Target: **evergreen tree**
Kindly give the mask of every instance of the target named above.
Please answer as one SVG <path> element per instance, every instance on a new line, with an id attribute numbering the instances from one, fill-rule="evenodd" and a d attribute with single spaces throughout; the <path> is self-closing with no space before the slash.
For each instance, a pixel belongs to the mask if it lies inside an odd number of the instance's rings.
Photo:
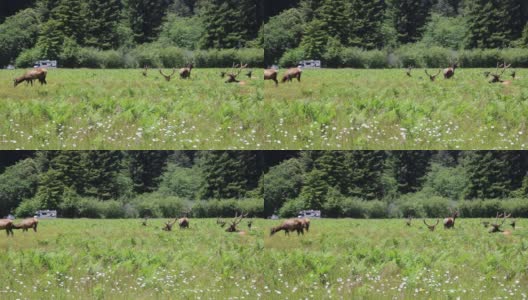
<path id="1" fill-rule="evenodd" d="M 62 50 L 64 39 L 63 33 L 60 29 L 60 23 L 54 20 L 50 20 L 42 24 L 38 40 L 37 41 L 36 46 L 39 50 L 43 58 L 52 59 L 57 59 Z"/>
<path id="2" fill-rule="evenodd" d="M 348 45 L 348 34 L 349 36 L 348 26 L 350 17 L 348 13 L 349 11 L 348 5 L 346 4 L 345 0 L 324 0 L 322 4 L 317 11 L 318 18 L 322 23 L 322 29 L 327 37 L 332 37 L 336 38 L 344 45 Z"/>
<path id="3" fill-rule="evenodd" d="M 389 164 L 391 167 L 392 174 L 396 180 L 398 185 L 397 191 L 402 194 L 404 194 L 418 191 L 421 188 L 429 167 L 432 154 L 430 151 L 395 151 L 391 152 Z"/>
<path id="4" fill-rule="evenodd" d="M 39 187 L 36 196 L 39 202 L 41 207 L 47 209 L 57 209 L 62 200 L 62 196 L 64 192 L 65 188 L 64 181 L 64 175 L 61 171 L 50 169 L 45 173 L 41 173 L 39 181 Z"/>
<path id="5" fill-rule="evenodd" d="M 161 180 L 161 176 L 165 169 L 169 152 L 167 151 L 128 151 L 127 153 L 129 173 L 134 185 L 133 190 L 138 193 L 152 192 L 152 191 L 156 190 Z"/>
<path id="6" fill-rule="evenodd" d="M 511 184 L 510 171 L 511 173 L 512 161 L 508 160 L 504 152 L 494 151 L 475 151 L 466 153 L 464 159 L 464 164 L 469 180 L 469 184 L 465 191 L 465 198 L 469 199 L 478 198 L 482 199 L 493 198 L 500 198 L 508 195 Z"/>
<path id="7" fill-rule="evenodd" d="M 88 0 L 87 3 L 86 30 L 86 36 L 84 41 L 84 45 L 102 49 L 107 49 L 116 48 L 118 40 L 117 30 L 120 14 L 120 0 L 108 0 L 104 1 L 96 0 Z"/>
<path id="8" fill-rule="evenodd" d="M 314 19 L 314 20 L 307 24 L 305 30 L 303 38 L 301 42 L 301 47 L 304 49 L 306 57 L 312 59 L 321 59 L 325 51 L 325 47 L 329 38 L 324 30 L 324 23 L 318 19 Z"/>
<path id="9" fill-rule="evenodd" d="M 344 152 L 340 151 L 322 151 L 320 156 L 315 160 L 314 165 L 316 169 L 322 173 L 323 179 L 329 187 L 337 187 L 340 192 L 343 193 L 347 187 L 344 183 L 345 183 L 346 173 L 344 162 Z"/>
<path id="10" fill-rule="evenodd" d="M 168 4 L 167 0 L 125 0 L 125 14 L 128 20 L 129 25 L 134 35 L 134 41 L 137 43 L 144 43 L 154 41 L 158 36 L 163 19 L 167 10 Z"/>
<path id="11" fill-rule="evenodd" d="M 326 197 L 329 190 L 329 186 L 325 180 L 327 178 L 326 173 L 317 169 L 313 169 L 313 170 L 305 175 L 304 181 L 304 185 L 301 192 L 300 197 L 304 202 L 309 209 L 321 209 L 326 200 Z"/>
<path id="12" fill-rule="evenodd" d="M 85 15 L 86 11 L 82 1 L 80 0 L 60 0 L 57 5 L 52 11 L 52 19 L 56 21 L 59 29 L 64 37 L 68 37 L 73 39 L 79 44 L 83 43 L 86 27 L 85 21 L 86 17 Z M 50 38 L 47 35 L 46 38 Z"/>
<path id="13" fill-rule="evenodd" d="M 384 15 L 385 5 L 383 0 L 353 0 L 351 8 L 350 24 L 348 27 L 350 32 L 350 36 L 348 42 L 349 45 L 362 48 L 369 49 L 381 48 L 383 45 L 383 35 L 381 30 L 384 19 Z"/>
<path id="14" fill-rule="evenodd" d="M 396 30 L 398 35 L 398 41 L 402 43 L 410 43 L 418 41 L 421 37 L 423 27 L 427 22 L 432 4 L 430 0 L 388 0 L 388 9 L 389 15 Z"/>
<path id="15" fill-rule="evenodd" d="M 85 182 L 86 187 L 84 193 L 86 195 L 105 200 L 119 197 L 119 189 L 117 181 L 117 176 L 121 169 L 121 165 L 122 153 L 118 151 L 86 151 L 84 156 Z"/>
<path id="16" fill-rule="evenodd" d="M 345 153 L 345 164 L 348 174 L 346 174 L 346 181 L 342 189 L 345 190 L 344 195 L 347 195 L 368 200 L 375 199 L 379 199 L 383 197 L 383 185 L 382 178 L 385 167 L 385 153 L 381 151 L 350 151 Z"/>

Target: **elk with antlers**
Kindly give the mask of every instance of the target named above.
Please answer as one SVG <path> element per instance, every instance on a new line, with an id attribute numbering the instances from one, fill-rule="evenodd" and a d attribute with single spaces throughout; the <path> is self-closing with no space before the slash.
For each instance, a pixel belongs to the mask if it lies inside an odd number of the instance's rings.
<path id="1" fill-rule="evenodd" d="M 0 219 L 0 230 L 6 230 L 6 233 L 9 237 L 9 235 L 13 236 L 14 235 L 13 230 L 14 226 L 12 220 L 8 219 Z"/>
<path id="2" fill-rule="evenodd" d="M 176 70 L 177 69 L 173 69 L 172 73 L 169 75 L 164 74 L 160 68 L 159 70 L 160 74 L 164 77 L 166 81 L 170 81 L 173 75 L 175 74 Z"/>
<path id="3" fill-rule="evenodd" d="M 275 82 L 275 86 L 278 86 L 278 82 L 277 78 L 278 74 L 276 70 L 274 69 L 268 69 L 264 70 L 264 80 L 271 80 Z"/>
<path id="4" fill-rule="evenodd" d="M 169 219 L 167 222 L 166 222 L 164 227 L 162 227 L 162 230 L 167 231 L 172 231 L 173 224 L 174 225 L 177 221 L 177 219 L 173 219 L 175 220 L 171 222 Z"/>
<path id="5" fill-rule="evenodd" d="M 458 69 L 458 61 L 457 61 L 451 65 L 452 66 L 443 70 L 443 74 L 445 79 L 449 79 L 453 77 L 455 75 L 455 71 L 457 67 Z"/>
<path id="6" fill-rule="evenodd" d="M 441 72 L 441 70 L 437 70 L 439 71 L 434 75 L 429 74 L 427 70 L 425 68 L 424 70 L 426 74 L 430 79 L 433 83 L 434 82 L 436 78 Z"/>
<path id="7" fill-rule="evenodd" d="M 304 226 L 302 221 L 298 219 L 288 219 L 290 220 L 285 220 L 282 224 L 276 227 L 271 228 L 270 232 L 270 236 L 271 236 L 278 232 L 282 230 L 284 230 L 286 235 L 289 235 L 289 233 L 296 230 L 298 235 L 303 234 L 304 236 Z"/>
<path id="8" fill-rule="evenodd" d="M 31 228 L 35 231 L 33 232 L 37 232 L 38 220 L 36 216 L 32 218 L 29 218 L 25 219 L 20 223 L 18 224 L 14 224 L 13 227 L 15 229 L 21 229 L 26 232 Z"/>
<path id="9" fill-rule="evenodd" d="M 33 70 L 28 71 L 22 76 L 14 79 L 14 87 L 15 87 L 19 84 L 24 81 L 26 81 L 26 84 L 29 83 L 33 86 L 33 80 L 37 80 L 43 85 L 48 83 L 46 81 L 47 69 L 43 68 L 38 68 Z"/>
<path id="10" fill-rule="evenodd" d="M 235 217 L 229 226 L 226 230 L 226 232 L 240 232 L 237 227 L 240 222 L 247 216 L 247 212 L 246 214 L 243 213 L 243 211 L 239 217 L 237 212 L 235 215 Z"/>
<path id="11" fill-rule="evenodd" d="M 503 231 L 500 227 L 505 223 L 506 219 L 510 217 L 512 215 L 510 214 L 506 215 L 506 213 L 500 214 L 497 211 L 496 219 L 495 223 L 491 223 L 491 229 L 490 227 L 489 233 L 503 232 Z M 499 218 L 502 218 L 502 222 L 500 223 L 498 222 Z"/>
<path id="12" fill-rule="evenodd" d="M 439 219 L 437 219 L 436 223 L 433 225 L 431 225 L 427 224 L 426 220 L 424 219 L 423 218 L 423 222 L 427 227 L 430 231 L 434 231 L 439 222 Z"/>
<path id="13" fill-rule="evenodd" d="M 283 84 L 284 83 L 288 81 L 290 82 L 295 78 L 299 81 L 297 82 L 301 82 L 302 69 L 299 67 L 295 68 L 291 68 L 287 70 L 282 79 Z"/>
<path id="14" fill-rule="evenodd" d="M 190 78 L 192 69 L 193 69 L 193 65 L 191 62 L 187 67 L 183 68 L 182 67 L 179 71 L 179 74 L 181 79 L 185 79 Z"/>
<path id="15" fill-rule="evenodd" d="M 450 210 L 451 212 L 451 217 L 445 218 L 443 222 L 444 227 L 445 229 L 449 229 L 454 228 L 455 224 L 455 221 L 458 216 L 458 211 L 454 211 L 454 212 Z"/>
<path id="16" fill-rule="evenodd" d="M 501 77 L 507 69 L 511 67 L 511 64 L 507 65 L 505 61 L 503 64 L 497 63 L 497 67 L 495 73 L 490 72 L 489 75 L 491 75 L 491 79 L 490 79 L 489 83 L 499 83 L 508 84 L 512 82 L 508 81 L 505 81 L 501 79 Z M 499 69 L 502 68 L 502 70 L 499 74 Z"/>
<path id="17" fill-rule="evenodd" d="M 224 82 L 227 83 L 240 83 L 240 81 L 236 79 L 239 76 L 243 69 L 247 68 L 247 64 L 243 64 L 241 63 L 239 64 L 233 64 L 232 70 L 230 72 L 226 72 L 226 74 L 228 77 L 228 79 Z M 237 69 L 236 73 L 235 70 L 235 69 Z"/>

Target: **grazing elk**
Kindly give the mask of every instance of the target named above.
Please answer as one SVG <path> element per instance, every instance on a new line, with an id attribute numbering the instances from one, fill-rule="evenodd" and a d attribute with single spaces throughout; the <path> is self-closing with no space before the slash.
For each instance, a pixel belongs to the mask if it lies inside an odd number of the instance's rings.
<path id="1" fill-rule="evenodd" d="M 437 219 L 436 223 L 433 225 L 431 225 L 427 224 L 426 220 L 424 219 L 423 218 L 423 222 L 427 227 L 430 231 L 434 231 L 439 222 L 439 219 Z"/>
<path id="2" fill-rule="evenodd" d="M 511 83 L 511 81 L 505 81 L 501 79 L 501 77 L 507 69 L 511 67 L 511 64 L 507 65 L 505 61 L 503 64 L 497 63 L 497 67 L 495 73 L 490 72 L 489 75 L 491 75 L 491 80 L 490 78 L 489 83 L 499 83 L 506 84 L 506 85 Z M 502 68 L 502 70 L 499 74 L 499 69 Z"/>
<path id="3" fill-rule="evenodd" d="M 146 77 L 147 77 L 148 65 L 145 65 L 144 67 L 144 71 L 142 73 L 143 76 Z"/>
<path id="4" fill-rule="evenodd" d="M 434 82 L 436 78 L 441 72 L 441 70 L 438 70 L 437 74 L 433 75 L 429 74 L 427 70 L 425 68 L 424 70 L 426 74 L 430 79 L 433 83 Z"/>
<path id="5" fill-rule="evenodd" d="M 35 231 L 33 232 L 37 232 L 38 221 L 37 217 L 32 217 L 34 218 L 30 218 L 24 219 L 21 223 L 17 224 L 14 224 L 13 227 L 15 229 L 21 229 L 26 232 L 27 232 L 29 228 L 31 228 Z"/>
<path id="6" fill-rule="evenodd" d="M 455 75 L 455 71 L 457 67 L 458 69 L 458 61 L 454 63 L 450 67 L 443 70 L 443 74 L 445 79 L 449 79 L 453 77 Z"/>
<path id="7" fill-rule="evenodd" d="M 233 64 L 232 68 L 230 72 L 226 72 L 226 74 L 228 78 L 225 82 L 226 83 L 242 83 L 241 81 L 237 80 L 238 75 L 239 76 L 243 69 L 247 68 L 247 64 L 243 65 L 245 64 L 239 63 L 241 64 Z M 235 69 L 239 69 L 236 71 L 235 73 Z"/>
<path id="8" fill-rule="evenodd" d="M 412 77 L 412 73 L 411 75 L 412 69 L 415 67 L 411 65 L 409 65 L 407 69 L 406 74 L 408 77 Z"/>
<path id="9" fill-rule="evenodd" d="M 458 211 L 455 211 L 454 213 L 453 211 L 451 217 L 445 218 L 443 222 L 444 227 L 445 229 L 449 229 L 454 228 L 455 224 L 455 221 L 458 216 Z"/>
<path id="10" fill-rule="evenodd" d="M 277 81 L 278 74 L 277 70 L 273 69 L 268 69 L 264 70 L 264 80 L 271 80 L 275 82 L 275 86 L 278 86 L 278 79 Z"/>
<path id="11" fill-rule="evenodd" d="M 191 62 L 187 67 L 183 68 L 182 67 L 179 71 L 179 74 L 181 79 L 185 79 L 190 78 L 192 69 L 193 69 L 193 65 Z"/>
<path id="12" fill-rule="evenodd" d="M 189 222 L 188 218 L 184 217 L 179 219 L 178 218 L 178 222 L 180 229 L 188 229 L 189 227 Z"/>
<path id="13" fill-rule="evenodd" d="M 22 76 L 14 79 L 14 87 L 15 87 L 19 84 L 24 81 L 26 81 L 26 84 L 29 83 L 33 86 L 33 81 L 38 79 L 42 86 L 43 85 L 48 83 L 46 81 L 47 69 L 43 68 L 38 68 L 33 70 L 28 71 Z"/>
<path id="14" fill-rule="evenodd" d="M 240 222 L 247 216 L 247 212 L 246 214 L 243 213 L 243 211 L 239 217 L 237 212 L 235 215 L 235 217 L 229 226 L 225 231 L 228 232 L 241 232 L 237 227 Z"/>
<path id="15" fill-rule="evenodd" d="M 164 77 L 166 81 L 170 81 L 173 75 L 175 74 L 176 70 L 177 69 L 173 69 L 172 73 L 169 75 L 164 74 L 160 68 L 159 70 L 160 74 Z"/>
<path id="16" fill-rule="evenodd" d="M 284 83 L 288 81 L 290 82 L 295 78 L 299 81 L 297 82 L 301 82 L 302 69 L 299 67 L 295 68 L 291 68 L 287 70 L 282 79 L 283 84 Z"/>
<path id="17" fill-rule="evenodd" d="M 270 236 L 271 236 L 278 232 L 282 230 L 284 230 L 286 235 L 289 235 L 289 233 L 296 230 L 298 235 L 303 234 L 304 236 L 304 226 L 301 220 L 297 219 L 288 219 L 290 220 L 285 220 L 282 224 L 276 227 L 271 228 L 270 232 Z"/>
<path id="18" fill-rule="evenodd" d="M 511 215 L 512 214 L 506 215 L 506 213 L 501 214 L 497 213 L 496 219 L 495 223 L 490 223 L 491 227 L 489 231 L 489 233 L 503 232 L 503 231 L 500 227 L 505 223 L 506 219 L 510 217 Z M 502 218 L 502 222 L 500 223 L 498 222 L 499 218 Z"/>
<path id="19" fill-rule="evenodd" d="M 5 229 L 8 236 L 11 234 L 11 236 L 14 236 L 13 230 L 14 226 L 12 220 L 8 219 L 0 219 L 0 230 L 4 230 Z"/>

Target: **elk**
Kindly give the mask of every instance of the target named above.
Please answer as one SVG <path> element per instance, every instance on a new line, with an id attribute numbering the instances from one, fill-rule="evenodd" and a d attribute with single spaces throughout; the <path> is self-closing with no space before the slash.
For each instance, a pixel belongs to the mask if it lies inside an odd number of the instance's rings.
<path id="1" fill-rule="evenodd" d="M 306 218 L 304 218 L 300 219 L 300 220 L 303 226 L 303 230 L 304 228 L 308 233 L 309 231 L 310 223 L 310 219 Z"/>
<path id="2" fill-rule="evenodd" d="M 14 236 L 13 230 L 14 226 L 12 220 L 8 219 L 0 219 L 0 230 L 4 230 L 5 229 L 8 236 L 11 234 L 11 236 Z"/>
<path id="3" fill-rule="evenodd" d="M 423 218 L 423 222 L 427 227 L 430 231 L 434 231 L 439 222 L 439 219 L 437 219 L 436 223 L 433 225 L 431 225 L 427 224 L 426 220 L 424 219 Z"/>
<path id="4" fill-rule="evenodd" d="M 248 70 L 245 75 L 250 79 L 252 78 L 252 76 L 253 70 Z"/>
<path id="5" fill-rule="evenodd" d="M 229 226 L 226 230 L 226 232 L 240 232 L 237 227 L 238 225 L 242 220 L 244 218 L 248 215 L 246 214 L 248 213 L 244 214 L 243 211 L 239 217 L 237 212 L 235 215 L 235 217 Z"/>
<path id="6" fill-rule="evenodd" d="M 43 68 L 39 68 L 32 70 L 28 71 L 22 76 L 14 79 L 14 87 L 15 87 L 19 84 L 24 81 L 26 81 L 26 84 L 29 83 L 33 86 L 33 80 L 39 80 L 42 86 L 43 85 L 48 83 L 46 81 L 47 69 Z"/>
<path id="7" fill-rule="evenodd" d="M 171 231 L 173 226 L 177 221 L 177 219 L 173 219 L 175 220 L 171 222 L 170 220 L 166 222 L 164 228 L 163 226 L 162 230 L 167 231 Z"/>
<path id="8" fill-rule="evenodd" d="M 176 70 L 177 69 L 173 69 L 172 73 L 169 75 L 164 74 L 160 68 L 159 70 L 160 74 L 164 77 L 166 81 L 170 81 L 172 76 L 175 74 Z"/>
<path id="9" fill-rule="evenodd" d="M 181 229 L 189 228 L 189 222 L 188 218 L 184 217 L 182 218 L 181 218 L 177 220 L 180 228 Z"/>
<path id="10" fill-rule="evenodd" d="M 412 224 L 412 216 L 408 216 L 407 221 L 406 219 L 406 224 L 409 228 Z"/>
<path id="11" fill-rule="evenodd" d="M 513 229 L 514 231 L 516 226 L 516 221 L 514 218 L 510 223 L 510 225 Z"/>
<path id="12" fill-rule="evenodd" d="M 458 61 L 454 63 L 450 67 L 443 70 L 443 74 L 445 79 L 449 79 L 453 77 L 455 75 L 455 71 L 457 67 L 458 69 Z"/>
<path id="13" fill-rule="evenodd" d="M 411 73 L 413 68 L 415 67 L 411 65 L 409 65 L 407 69 L 406 74 L 408 77 L 412 77 Z"/>
<path id="14" fill-rule="evenodd" d="M 248 229 L 251 230 L 253 222 L 254 221 L 250 220 L 247 222 Z"/>
<path id="15" fill-rule="evenodd" d="M 271 80 L 275 82 L 275 86 L 278 86 L 278 82 L 277 78 L 278 74 L 276 70 L 274 69 L 268 69 L 264 70 L 264 80 Z"/>
<path id="16" fill-rule="evenodd" d="M 287 81 L 291 82 L 294 79 L 292 78 L 296 78 L 298 81 L 299 82 L 301 81 L 302 69 L 299 67 L 295 68 L 291 68 L 287 70 L 282 79 L 283 84 L 284 83 Z"/>
<path id="17" fill-rule="evenodd" d="M 142 73 L 143 76 L 146 77 L 147 77 L 148 65 L 144 65 L 144 71 Z"/>
<path id="18" fill-rule="evenodd" d="M 239 75 L 243 69 L 247 68 L 247 64 L 243 65 L 242 63 L 238 64 L 233 64 L 232 70 L 225 74 L 229 77 L 228 78 L 225 82 L 226 83 L 240 83 L 240 81 L 236 79 Z M 237 73 L 236 71 L 235 73 L 235 69 L 238 69 Z"/>
<path id="19" fill-rule="evenodd" d="M 282 230 L 284 230 L 286 235 L 289 235 L 289 233 L 296 230 L 298 235 L 303 234 L 304 236 L 304 227 L 302 221 L 298 219 L 288 219 L 290 220 L 285 220 L 282 224 L 276 227 L 271 228 L 270 232 L 270 236 L 271 236 L 278 232 Z"/>
<path id="20" fill-rule="evenodd" d="M 438 73 L 434 75 L 429 74 L 427 70 L 425 68 L 424 70 L 426 74 L 430 79 L 433 83 L 434 82 L 436 78 L 441 72 L 441 70 L 438 70 Z"/>
<path id="21" fill-rule="evenodd" d="M 187 67 L 183 68 L 182 67 L 179 71 L 179 74 L 181 79 L 185 79 L 190 78 L 192 69 L 193 69 L 193 65 L 191 62 Z"/>
<path id="22" fill-rule="evenodd" d="M 147 226 L 148 217 L 145 217 L 143 223 L 142 221 L 142 226 Z"/>
<path id="23" fill-rule="evenodd" d="M 456 212 L 452 212 L 452 216 L 444 219 L 443 222 L 444 227 L 445 229 L 449 229 L 454 228 L 455 224 L 455 220 L 457 216 L 458 218 L 458 211 L 454 211 Z"/>
<path id="24" fill-rule="evenodd" d="M 501 77 L 507 69 L 511 67 L 511 64 L 507 65 L 505 61 L 503 64 L 497 63 L 497 67 L 495 73 L 490 72 L 491 78 L 489 82 L 490 83 L 499 83 L 508 84 L 512 82 L 510 81 L 505 81 L 501 79 Z M 502 70 L 499 74 L 499 68 L 502 68 Z"/>
<path id="25" fill-rule="evenodd" d="M 511 215 L 512 214 L 506 215 L 506 213 L 501 214 L 497 213 L 495 223 L 490 223 L 491 227 L 489 231 L 489 233 L 503 232 L 503 230 L 499 228 L 505 223 L 506 219 L 510 217 Z M 499 218 L 502 218 L 502 222 L 500 223 L 498 222 Z"/>
<path id="26" fill-rule="evenodd" d="M 30 228 L 31 228 L 35 231 L 33 232 L 37 232 L 38 221 L 37 217 L 32 217 L 34 218 L 28 218 L 23 220 L 21 223 L 13 225 L 13 228 L 16 229 L 21 229 L 26 232 Z"/>

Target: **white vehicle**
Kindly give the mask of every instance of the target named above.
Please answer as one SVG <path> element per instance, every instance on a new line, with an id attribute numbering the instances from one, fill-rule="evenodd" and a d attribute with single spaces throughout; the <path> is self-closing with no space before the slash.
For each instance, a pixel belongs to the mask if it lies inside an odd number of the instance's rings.
<path id="1" fill-rule="evenodd" d="M 319 60 L 302 60 L 304 61 L 300 61 L 298 66 L 302 68 L 321 68 L 321 61 Z"/>
<path id="2" fill-rule="evenodd" d="M 34 68 L 44 67 L 42 68 L 57 68 L 57 61 L 55 60 L 40 60 L 36 62 L 35 61 Z"/>
<path id="3" fill-rule="evenodd" d="M 39 218 L 56 218 L 57 216 L 57 211 L 55 210 L 40 210 L 35 213 L 35 215 Z"/>
<path id="4" fill-rule="evenodd" d="M 298 218 L 321 218 L 321 211 L 319 210 L 302 210 L 304 211 L 300 211 L 298 215 Z"/>

